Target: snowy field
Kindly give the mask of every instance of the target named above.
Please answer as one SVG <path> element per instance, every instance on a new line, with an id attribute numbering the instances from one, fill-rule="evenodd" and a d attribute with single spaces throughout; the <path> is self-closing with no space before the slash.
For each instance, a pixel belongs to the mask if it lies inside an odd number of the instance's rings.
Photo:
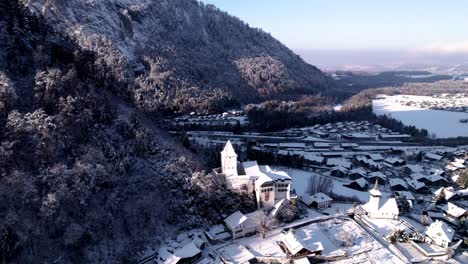
<path id="1" fill-rule="evenodd" d="M 330 176 L 321 175 L 317 173 L 296 169 L 280 167 L 278 169 L 286 171 L 291 176 L 292 180 L 292 189 L 296 189 L 295 190 L 298 196 L 303 196 L 306 192 L 310 177 L 328 177 Z M 369 192 L 363 192 L 351 189 L 344 186 L 352 181 L 345 179 L 339 179 L 343 181 L 338 181 L 337 179 L 330 177 L 333 181 L 333 187 L 332 192 L 351 198 L 355 196 L 362 202 L 367 202 L 369 199 Z"/>
<path id="2" fill-rule="evenodd" d="M 406 105 L 409 100 L 415 101 L 422 100 L 420 96 L 397 95 L 393 96 L 385 96 L 384 99 L 378 99 L 373 101 L 373 110 L 376 115 L 388 115 L 403 122 L 404 124 L 416 126 L 418 128 L 423 128 L 428 130 L 430 134 L 435 134 L 437 138 L 446 138 L 462 136 L 468 136 L 468 124 L 459 122 L 463 119 L 468 119 L 468 113 L 454 112 L 439 110 L 432 110 Z"/>

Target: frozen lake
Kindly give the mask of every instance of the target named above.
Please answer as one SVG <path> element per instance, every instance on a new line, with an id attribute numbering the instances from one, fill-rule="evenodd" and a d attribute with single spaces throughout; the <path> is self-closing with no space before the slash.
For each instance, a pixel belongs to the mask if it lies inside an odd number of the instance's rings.
<path id="1" fill-rule="evenodd" d="M 437 138 L 446 138 L 462 136 L 468 136 L 468 124 L 459 122 L 461 119 L 468 119 L 468 113 L 444 111 L 442 110 L 434 110 L 405 105 L 404 102 L 408 100 L 408 96 L 413 100 L 418 100 L 418 96 L 398 95 L 393 96 L 385 96 L 381 99 L 373 100 L 373 112 L 378 115 L 388 115 L 403 122 L 406 125 L 412 125 L 421 128 L 427 129 L 430 135 L 435 134 Z"/>

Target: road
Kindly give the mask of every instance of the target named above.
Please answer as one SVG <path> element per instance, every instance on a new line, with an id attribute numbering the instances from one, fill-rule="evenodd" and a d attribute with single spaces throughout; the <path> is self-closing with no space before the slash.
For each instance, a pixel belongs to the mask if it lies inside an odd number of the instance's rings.
<path id="1" fill-rule="evenodd" d="M 389 242 L 370 228 L 358 218 L 355 218 L 355 222 L 362 228 L 386 249 L 393 253 L 396 256 L 404 263 L 410 264 L 412 262 L 409 262 L 403 254 L 395 249 L 393 247 Z"/>

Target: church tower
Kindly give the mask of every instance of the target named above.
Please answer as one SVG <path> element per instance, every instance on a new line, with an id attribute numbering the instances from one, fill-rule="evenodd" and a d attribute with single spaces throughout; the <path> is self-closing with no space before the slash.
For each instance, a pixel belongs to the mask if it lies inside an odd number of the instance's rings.
<path id="1" fill-rule="evenodd" d="M 222 152 L 221 153 L 221 157 L 222 173 L 226 175 L 227 176 L 237 176 L 237 155 L 230 141 L 231 140 L 228 140 Z"/>
<path id="2" fill-rule="evenodd" d="M 370 195 L 370 199 L 368 203 L 368 208 L 373 211 L 375 212 L 379 210 L 380 198 L 382 194 L 381 193 L 379 190 L 378 183 L 378 179 L 377 177 L 374 187 L 369 191 Z"/>

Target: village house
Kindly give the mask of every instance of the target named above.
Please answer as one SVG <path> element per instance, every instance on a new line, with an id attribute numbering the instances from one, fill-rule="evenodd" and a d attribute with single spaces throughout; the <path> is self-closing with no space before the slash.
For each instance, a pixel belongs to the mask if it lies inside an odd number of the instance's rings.
<path id="1" fill-rule="evenodd" d="M 359 178 L 359 179 L 354 180 L 348 184 L 344 185 L 344 186 L 355 190 L 362 191 L 366 190 L 368 188 L 368 184 L 367 180 L 363 178 Z"/>
<path id="2" fill-rule="evenodd" d="M 313 241 L 306 239 L 306 235 L 303 230 L 299 230 L 289 229 L 289 231 L 283 231 L 281 235 L 281 244 L 285 251 L 289 255 L 293 258 L 300 258 L 305 256 L 320 255 L 324 248 L 321 242 L 317 241 Z"/>
<path id="3" fill-rule="evenodd" d="M 361 165 L 372 170 L 378 170 L 382 169 L 382 165 L 381 165 L 378 163 L 371 159 L 369 159 L 364 156 L 357 156 L 356 159 L 359 163 Z"/>
<path id="4" fill-rule="evenodd" d="M 226 179 L 227 188 L 231 190 L 242 192 L 254 193 L 255 195 L 258 208 L 263 208 L 267 209 L 272 208 L 280 201 L 284 199 L 290 200 L 290 194 L 291 178 L 286 172 L 274 170 L 266 165 L 258 165 L 256 161 L 251 161 L 240 163 L 237 160 L 237 156 L 230 141 L 228 141 L 221 153 L 221 163 L 222 167 L 214 170 L 215 174 Z"/>
<path id="5" fill-rule="evenodd" d="M 433 161 L 438 161 L 442 160 L 443 157 L 440 155 L 432 153 L 426 153 L 425 156 L 426 159 Z"/>
<path id="6" fill-rule="evenodd" d="M 404 166 L 404 172 L 410 175 L 414 173 L 420 173 L 424 171 L 424 170 L 420 165 L 410 164 L 409 164 Z"/>
<path id="7" fill-rule="evenodd" d="M 233 239 L 246 236 L 255 233 L 257 228 L 254 217 L 256 216 L 256 212 L 249 214 L 245 215 L 239 211 L 232 214 L 223 221 L 231 234 Z"/>
<path id="8" fill-rule="evenodd" d="M 441 209 L 445 214 L 448 218 L 454 221 L 460 221 L 467 218 L 468 216 L 468 211 L 465 209 L 453 203 L 449 202 L 448 203 L 441 206 Z"/>
<path id="9" fill-rule="evenodd" d="M 426 242 L 429 243 L 433 244 L 446 248 L 448 248 L 450 243 L 451 243 L 454 236 L 454 230 L 449 227 L 446 223 L 442 221 L 437 220 L 431 224 L 426 230 L 425 233 L 427 237 L 426 238 Z"/>
<path id="10" fill-rule="evenodd" d="M 323 209 L 329 207 L 333 201 L 333 199 L 323 193 L 318 193 L 314 195 L 305 195 L 301 197 L 301 202 L 303 202 L 306 206 L 311 207 L 313 207 L 319 209 Z"/>
<path id="11" fill-rule="evenodd" d="M 381 140 L 388 141 L 403 141 L 408 140 L 412 137 L 410 135 L 404 134 L 380 134 L 379 137 Z"/>
<path id="12" fill-rule="evenodd" d="M 350 179 L 355 180 L 360 178 L 364 178 L 367 177 L 367 173 L 364 169 L 360 168 L 357 168 L 350 171 L 349 170 L 348 176 Z"/>
<path id="13" fill-rule="evenodd" d="M 389 164 L 393 166 L 401 166 L 405 164 L 405 161 L 399 158 L 395 157 L 390 157 L 383 160 L 388 164 Z"/>
<path id="14" fill-rule="evenodd" d="M 403 179 L 397 178 L 392 178 L 394 179 L 390 179 L 389 182 L 390 188 L 394 191 L 406 191 L 408 189 L 408 185 L 407 184 Z"/>
<path id="15" fill-rule="evenodd" d="M 427 194 L 431 193 L 431 190 L 422 182 L 411 179 L 406 179 L 406 181 L 411 190 L 417 193 L 422 194 Z"/>
<path id="16" fill-rule="evenodd" d="M 257 262 L 255 256 L 246 248 L 237 242 L 226 245 L 224 245 L 216 249 L 215 250 L 216 254 L 219 256 L 223 263 L 234 264 L 242 264 L 255 263 Z"/>
<path id="17" fill-rule="evenodd" d="M 376 162 L 379 162 L 384 160 L 384 157 L 380 154 L 376 153 L 378 154 L 367 154 L 366 157 L 367 158 L 372 160 Z"/>
<path id="18" fill-rule="evenodd" d="M 438 198 L 439 196 L 443 196 L 441 197 L 446 201 L 450 200 L 452 198 L 456 195 L 455 190 L 453 187 L 440 187 L 439 189 L 434 192 L 433 200 L 439 199 Z"/>
<path id="19" fill-rule="evenodd" d="M 382 194 L 379 190 L 378 185 L 378 181 L 376 181 L 373 189 L 369 190 L 370 195 L 370 199 L 367 203 L 363 205 L 363 209 L 367 212 L 367 214 L 370 218 L 383 219 L 398 219 L 399 211 L 395 198 L 382 198 Z"/>
<path id="20" fill-rule="evenodd" d="M 343 178 L 347 176 L 348 170 L 342 166 L 335 166 L 330 172 L 330 174 L 331 176 Z"/>
<path id="21" fill-rule="evenodd" d="M 384 184 L 385 184 L 387 178 L 386 175 L 379 171 L 375 172 L 373 172 L 368 174 L 367 176 L 367 180 L 370 182 L 375 182 L 377 180 L 379 184 L 383 185 Z"/>

